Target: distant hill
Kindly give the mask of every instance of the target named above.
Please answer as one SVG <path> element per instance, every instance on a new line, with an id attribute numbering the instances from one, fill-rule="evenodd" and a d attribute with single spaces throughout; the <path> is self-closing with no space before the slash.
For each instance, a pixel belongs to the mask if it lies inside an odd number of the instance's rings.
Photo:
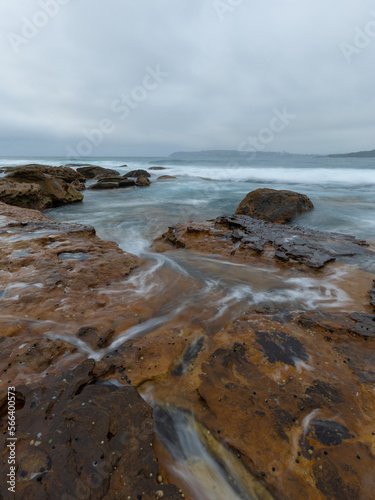
<path id="1" fill-rule="evenodd" d="M 237 157 L 241 158 L 246 157 L 253 153 L 251 151 L 225 150 L 205 150 L 201 151 L 195 151 L 187 152 L 183 151 L 179 152 L 175 152 L 168 156 L 171 159 L 176 159 L 185 160 L 194 158 L 195 159 L 223 158 L 232 158 Z M 256 152 L 257 155 L 272 156 L 296 156 L 286 152 Z"/>
<path id="2" fill-rule="evenodd" d="M 354 158 L 375 158 L 375 150 L 370 150 L 372 151 L 363 151 L 350 153 L 344 154 L 334 154 L 328 155 L 328 157 L 341 158 L 351 157 Z"/>

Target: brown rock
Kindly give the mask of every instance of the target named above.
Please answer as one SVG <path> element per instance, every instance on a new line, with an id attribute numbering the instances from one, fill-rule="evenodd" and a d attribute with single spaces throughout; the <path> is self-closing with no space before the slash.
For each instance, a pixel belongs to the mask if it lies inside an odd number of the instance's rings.
<path id="1" fill-rule="evenodd" d="M 157 166 L 153 166 L 155 167 L 150 167 L 149 170 L 159 171 L 162 170 L 166 170 L 166 168 L 165 167 Z"/>
<path id="2" fill-rule="evenodd" d="M 159 180 L 175 179 L 178 177 L 166 175 L 162 175 L 164 176 L 160 176 L 156 179 Z"/>
<path id="3" fill-rule="evenodd" d="M 139 178 L 140 176 L 151 177 L 151 174 L 145 170 L 139 169 L 138 170 L 134 170 L 129 172 L 124 175 L 124 177 L 133 178 Z"/>
<path id="4" fill-rule="evenodd" d="M 68 183 L 72 183 L 75 181 L 81 182 L 85 182 L 85 178 L 79 173 L 73 169 L 68 167 L 69 166 L 57 167 L 49 166 L 37 164 L 29 164 L 16 167 L 11 167 L 10 173 L 5 177 L 15 180 L 25 181 L 30 175 L 32 179 L 32 177 L 35 172 L 45 173 L 54 177 L 62 180 Z"/>
<path id="5" fill-rule="evenodd" d="M 136 185 L 142 187 L 149 186 L 151 183 L 147 176 L 143 175 L 140 175 L 135 182 Z"/>
<path id="6" fill-rule="evenodd" d="M 96 183 L 89 187 L 89 189 L 107 189 L 124 188 L 133 187 L 136 185 L 136 181 L 122 177 L 103 177 Z"/>
<path id="7" fill-rule="evenodd" d="M 101 173 L 92 178 L 95 180 L 109 180 L 118 181 L 121 177 L 119 174 L 117 175 L 105 173 Z"/>
<path id="8" fill-rule="evenodd" d="M 16 205 L 22 207 L 37 207 L 38 205 L 41 194 L 41 188 L 38 184 L 32 183 L 25 183 L 13 182 L 2 179 L 0 179 L 0 201 L 12 205 Z"/>
<path id="9" fill-rule="evenodd" d="M 57 377 L 45 377 L 42 383 L 17 386 L 17 439 L 16 451 L 18 466 L 16 481 L 17 496 L 21 498 L 81 498 L 83 494 L 88 498 L 136 498 L 139 494 L 144 498 L 154 498 L 160 487 L 156 481 L 160 469 L 152 450 L 153 432 L 152 411 L 131 385 L 120 386 L 99 380 L 109 371 L 105 365 L 90 360 Z M 9 470 L 6 459 L 8 454 L 6 435 L 1 434 L 2 459 L 0 465 L 1 474 L 5 477 Z M 177 487 L 172 485 L 163 485 L 164 497 L 170 500 L 180 498 Z M 0 397 L 0 407 L 5 405 L 8 394 L 3 392 Z"/>
<path id="10" fill-rule="evenodd" d="M 18 206 L 25 207 L 35 208 L 40 210 L 65 204 L 82 201 L 83 195 L 70 184 L 63 179 L 66 178 L 75 182 L 80 182 L 81 176 L 71 169 L 67 167 L 49 167 L 38 165 L 29 165 L 24 167 L 20 167 L 10 173 L 4 178 L 0 180 L 0 185 L 1 201 Z"/>
<path id="11" fill-rule="evenodd" d="M 111 189 L 115 189 L 119 187 L 119 182 L 110 181 L 106 180 L 101 180 L 94 184 L 89 187 L 88 189 L 94 190 Z"/>
<path id="12" fill-rule="evenodd" d="M 89 325 L 98 326 L 92 316 L 101 315 L 101 323 L 98 329 L 98 338 L 108 329 L 113 328 L 114 317 L 119 328 L 125 327 L 136 320 L 135 316 L 117 300 L 112 300 L 110 309 L 105 308 L 110 301 L 103 291 L 115 293 L 118 287 L 126 289 L 126 284 L 121 284 L 128 274 L 144 261 L 120 250 L 116 244 L 101 240 L 95 236 L 94 227 L 77 224 L 61 224 L 52 221 L 37 211 L 13 207 L 0 203 L 2 250 L 0 257 L 0 269 L 7 271 L 1 277 L 0 292 L 4 290 L 1 300 L 1 335 L 18 334 L 37 337 L 50 329 L 49 320 L 57 321 L 59 333 L 75 333 L 81 328 Z M 13 288 L 6 288 L 13 283 L 17 285 Z M 22 285 L 16 288 L 19 281 Z M 12 317 L 18 318 L 15 322 Z"/>
<path id="13" fill-rule="evenodd" d="M 312 203 L 307 196 L 292 191 L 267 189 L 258 189 L 249 193 L 241 202 L 237 208 L 235 213 L 241 215 L 246 215 L 254 218 L 276 223 L 283 224 L 290 222 L 297 216 L 314 208 Z"/>
<path id="14" fill-rule="evenodd" d="M 83 167 L 77 168 L 77 172 L 84 176 L 87 179 L 93 179 L 101 175 L 112 176 L 116 176 L 120 175 L 118 171 L 101 167 L 97 166 L 87 166 Z"/>

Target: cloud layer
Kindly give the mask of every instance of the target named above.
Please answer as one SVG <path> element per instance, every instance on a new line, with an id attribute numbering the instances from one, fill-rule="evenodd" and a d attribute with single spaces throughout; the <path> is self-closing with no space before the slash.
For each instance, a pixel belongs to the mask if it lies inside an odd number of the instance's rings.
<path id="1" fill-rule="evenodd" d="M 375 8 L 370 0 L 354 2 L 311 0 L 266 0 L 259 2 L 252 0 L 165 0 L 136 2 L 128 0 L 3 0 L 0 7 L 0 60 L 2 71 L 0 82 L 0 155 L 66 155 L 67 147 L 84 150 L 83 141 L 92 141 L 92 155 L 165 155 L 177 150 L 235 149 L 249 137 L 257 137 L 268 127 L 276 110 L 286 110 L 296 117 L 264 147 L 268 150 L 283 150 L 300 153 L 325 153 L 375 148 L 375 96 L 373 90 L 375 43 Z M 99 132 L 104 119 L 108 127 Z"/>

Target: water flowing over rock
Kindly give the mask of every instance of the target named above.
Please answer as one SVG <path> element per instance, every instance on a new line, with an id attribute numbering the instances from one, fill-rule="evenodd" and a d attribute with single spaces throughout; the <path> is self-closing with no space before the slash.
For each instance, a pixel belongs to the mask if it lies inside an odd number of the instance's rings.
<path id="1" fill-rule="evenodd" d="M 339 259 L 356 256 L 363 256 L 365 260 L 372 260 L 375 256 L 374 250 L 369 250 L 365 243 L 351 236 L 334 233 L 323 232 L 294 226 L 282 226 L 257 220 L 247 216 L 236 215 L 232 216 L 224 216 L 210 222 L 204 223 L 181 224 L 170 228 L 159 241 L 166 241 L 179 248 L 195 249 L 206 252 L 211 254 L 213 248 L 220 251 L 225 247 L 232 255 L 251 252 L 257 256 L 271 257 L 292 265 L 298 262 L 312 268 L 320 268 L 329 262 Z"/>
<path id="2" fill-rule="evenodd" d="M 314 206 L 310 199 L 305 195 L 286 190 L 278 190 L 261 188 L 249 193 L 241 202 L 236 210 L 236 214 L 241 215 L 247 215 L 257 219 L 261 219 L 270 222 L 283 224 L 293 221 L 298 215 L 312 210 Z"/>
<path id="3" fill-rule="evenodd" d="M 213 492 L 218 499 L 347 500 L 372 497 L 375 486 L 375 443 L 374 410 L 375 317 L 373 305 L 374 248 L 352 237 L 265 222 L 238 215 L 209 221 L 176 225 L 154 242 L 153 262 L 146 262 L 119 249 L 116 244 L 98 239 L 90 225 L 54 223 L 39 212 L 0 204 L 0 233 L 2 252 L 0 259 L 0 361 L 2 369 L 0 401 L 4 423 L 8 385 L 16 386 L 18 429 L 17 455 L 18 459 L 17 484 L 19 495 L 50 499 L 65 493 L 76 498 L 183 498 L 201 499 Z M 246 288 L 242 280 L 239 286 L 235 276 L 246 274 L 252 280 L 241 303 L 234 300 Z M 215 279 L 206 277 L 192 262 L 206 262 L 213 267 Z M 6 474 L 5 434 L 2 440 L 0 474 Z M 221 286 L 226 271 L 231 277 L 229 290 Z M 305 303 L 303 295 L 313 292 L 314 301 Z M 182 268 L 180 256 L 186 256 L 187 265 Z M 154 421 L 157 436 L 151 434 Z M 174 297 L 185 298 L 177 304 Z"/>
<path id="4" fill-rule="evenodd" d="M 120 385 L 101 379 L 110 375 L 111 369 L 102 363 L 96 363 L 91 360 L 78 365 L 75 369 L 55 377 L 47 375 L 41 383 L 17 386 L 17 435 L 19 442 L 17 449 L 19 459 L 17 489 L 17 495 L 21 498 L 59 499 L 68 498 L 113 498 L 117 495 L 121 498 L 156 498 L 158 491 L 163 490 L 163 498 L 171 500 L 182 499 L 176 486 L 165 484 L 161 486 L 157 481 L 160 469 L 152 449 L 153 433 L 152 409 L 146 404 L 131 385 Z M 1 406 L 6 405 L 5 394 L 0 401 Z M 2 441 L 2 450 L 7 448 Z"/>

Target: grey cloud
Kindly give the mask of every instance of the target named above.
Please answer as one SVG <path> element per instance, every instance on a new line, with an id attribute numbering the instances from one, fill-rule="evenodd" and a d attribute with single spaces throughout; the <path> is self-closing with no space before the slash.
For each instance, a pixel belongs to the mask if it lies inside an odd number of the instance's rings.
<path id="1" fill-rule="evenodd" d="M 47 0 L 3 0 L 0 9 L 2 38 L 0 42 L 2 75 L 0 82 L 0 147 L 3 155 L 20 154 L 65 154 L 67 145 L 75 146 L 83 138 L 82 131 L 97 128 L 104 117 L 112 120 L 115 128 L 94 151 L 92 155 L 167 154 L 175 150 L 214 149 L 234 149 L 250 135 L 256 135 L 269 124 L 274 108 L 281 109 L 285 107 L 297 117 L 266 148 L 296 152 L 323 153 L 374 148 L 374 124 L 373 65 L 375 49 L 375 33 L 366 46 L 354 54 L 349 65 L 342 51 L 341 43 L 353 44 L 356 26 L 362 29 L 372 20 L 371 12 L 375 10 L 370 0 L 351 2 L 317 0 L 302 2 L 295 0 L 254 2 L 245 0 L 227 11 L 220 20 L 213 0 L 167 0 L 135 2 L 125 1 L 73 0 L 59 7 L 59 12 L 15 53 L 8 36 L 10 32 L 21 34 L 24 16 L 31 20 Z M 111 109 L 112 102 L 141 85 L 149 67 L 158 67 L 170 74 L 123 119 Z"/>

